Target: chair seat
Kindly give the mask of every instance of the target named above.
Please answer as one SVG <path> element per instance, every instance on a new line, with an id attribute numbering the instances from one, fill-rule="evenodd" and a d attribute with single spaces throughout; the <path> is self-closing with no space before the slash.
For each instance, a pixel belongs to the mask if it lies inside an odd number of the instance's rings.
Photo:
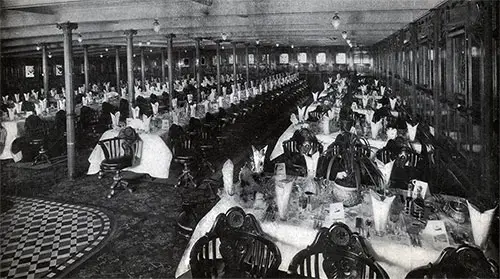
<path id="1" fill-rule="evenodd" d="M 105 171 L 113 171 L 122 169 L 128 167 L 132 166 L 132 157 L 123 157 L 125 158 L 110 159 L 106 159 L 101 162 L 101 169 Z"/>
<path id="2" fill-rule="evenodd" d="M 194 160 L 194 156 L 190 155 L 179 155 L 175 157 L 174 156 L 174 160 L 175 162 L 183 164 L 184 163 L 188 163 Z"/>
<path id="3" fill-rule="evenodd" d="M 203 151 L 206 151 L 214 148 L 215 147 L 211 144 L 203 144 L 198 147 Z"/>

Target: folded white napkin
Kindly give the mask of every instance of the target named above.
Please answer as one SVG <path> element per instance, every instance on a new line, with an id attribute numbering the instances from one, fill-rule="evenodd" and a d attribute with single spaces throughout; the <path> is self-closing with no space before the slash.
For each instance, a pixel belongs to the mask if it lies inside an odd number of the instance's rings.
<path id="1" fill-rule="evenodd" d="M 379 121 L 375 123 L 372 121 L 369 122 L 371 126 L 371 135 L 372 139 L 376 139 L 378 135 L 380 128 L 381 130 L 382 124 L 383 119 L 380 119 Z"/>
<path id="2" fill-rule="evenodd" d="M 171 111 L 172 124 L 179 125 L 179 116 L 178 112 L 174 111 Z"/>
<path id="3" fill-rule="evenodd" d="M 313 102 L 317 102 L 319 94 L 319 92 L 314 92 L 312 93 L 313 101 Z"/>
<path id="4" fill-rule="evenodd" d="M 146 91 L 146 92 L 150 92 L 151 87 L 150 86 L 150 85 L 146 83 L 145 85 Z"/>
<path id="5" fill-rule="evenodd" d="M 298 114 L 297 114 L 299 122 L 303 122 L 307 120 L 308 118 L 307 108 L 306 106 L 302 107 L 297 106 L 298 112 Z"/>
<path id="6" fill-rule="evenodd" d="M 333 83 L 333 77 L 329 77 L 328 79 L 328 83 L 331 84 Z"/>
<path id="7" fill-rule="evenodd" d="M 387 140 L 395 139 L 397 136 L 397 129 L 393 128 L 389 128 L 386 130 Z"/>
<path id="8" fill-rule="evenodd" d="M 259 94 L 263 93 L 263 84 L 261 84 L 263 83 L 259 84 Z"/>
<path id="9" fill-rule="evenodd" d="M 126 99 L 127 97 L 127 93 L 126 88 L 121 88 L 121 98 L 122 98 Z"/>
<path id="10" fill-rule="evenodd" d="M 61 91 L 62 95 L 65 95 L 65 87 L 61 87 Z"/>
<path id="11" fill-rule="evenodd" d="M 481 213 L 478 208 L 467 200 L 473 235 L 474 243 L 480 247 L 482 247 L 486 242 L 489 232 L 491 225 L 497 206 L 489 210 L 487 210 Z"/>
<path id="12" fill-rule="evenodd" d="M 14 94 L 15 99 L 16 103 L 19 103 L 20 101 L 20 95 L 18 94 Z"/>
<path id="13" fill-rule="evenodd" d="M 134 86 L 134 90 L 136 91 L 133 91 L 137 94 L 140 94 L 141 92 L 141 90 L 139 86 Z"/>
<path id="14" fill-rule="evenodd" d="M 233 163 L 229 158 L 224 164 L 222 169 L 223 179 L 224 188 L 227 195 L 233 196 L 235 191 L 233 181 L 234 165 Z"/>
<path id="15" fill-rule="evenodd" d="M 109 98 L 108 99 L 108 94 L 104 94 L 103 98 L 104 102 L 108 102 Z"/>
<path id="16" fill-rule="evenodd" d="M 253 171 L 257 173 L 262 173 L 264 170 L 264 166 L 265 156 L 267 151 L 268 145 L 267 145 L 263 148 L 259 150 L 257 149 L 252 145 L 253 158 L 253 162 L 254 166 L 253 167 Z"/>
<path id="17" fill-rule="evenodd" d="M 395 161 L 393 160 L 385 164 L 377 158 L 375 158 L 375 162 L 377 166 L 377 167 L 381 172 L 382 176 L 381 179 L 382 187 L 385 189 L 387 189 L 389 185 L 393 167 Z"/>
<path id="18" fill-rule="evenodd" d="M 142 129 L 147 132 L 151 131 L 150 130 L 150 126 L 151 116 L 148 117 L 148 116 L 144 114 L 142 118 L 144 119 L 142 120 L 143 124 Z"/>
<path id="19" fill-rule="evenodd" d="M 196 109 L 197 105 L 195 104 L 191 105 L 190 106 L 190 117 L 196 118 L 197 117 L 196 114 Z"/>
<path id="20" fill-rule="evenodd" d="M 266 83 L 264 83 L 264 92 L 268 93 L 267 92 L 269 91 L 268 86 L 268 84 Z"/>
<path id="21" fill-rule="evenodd" d="M 175 110 L 177 109 L 177 98 L 173 98 L 171 101 L 172 109 Z"/>
<path id="22" fill-rule="evenodd" d="M 202 102 L 204 108 L 204 112 L 205 114 L 209 112 L 209 108 L 210 102 L 207 100 L 206 100 Z"/>
<path id="23" fill-rule="evenodd" d="M 322 119 L 321 124 L 323 134 L 327 135 L 330 134 L 330 122 L 331 120 L 328 115 L 324 114 Z"/>
<path id="24" fill-rule="evenodd" d="M 17 108 L 7 108 L 8 112 L 9 120 L 13 121 L 15 117 L 16 109 Z"/>
<path id="25" fill-rule="evenodd" d="M 104 85 L 106 92 L 109 92 L 110 86 L 110 82 L 105 82 Z"/>
<path id="26" fill-rule="evenodd" d="M 362 104 L 363 108 L 367 108 L 366 107 L 368 103 L 369 96 L 367 95 L 362 95 L 361 100 L 362 100 Z"/>
<path id="27" fill-rule="evenodd" d="M 35 92 L 32 94 L 36 101 L 37 100 L 39 99 L 39 92 Z"/>
<path id="28" fill-rule="evenodd" d="M 140 108 L 138 107 L 133 107 L 132 110 L 132 115 L 133 119 L 139 119 L 140 113 Z"/>
<path id="29" fill-rule="evenodd" d="M 435 136 L 435 130 L 433 126 L 429 126 L 429 130 L 431 134 L 431 135 Z"/>
<path id="30" fill-rule="evenodd" d="M 59 110 L 64 110 L 66 109 L 65 104 L 66 104 L 66 100 L 64 99 L 60 99 L 57 101 L 58 109 Z"/>
<path id="31" fill-rule="evenodd" d="M 88 106 L 89 102 L 87 97 L 83 97 L 82 100 L 82 105 L 84 106 Z"/>
<path id="32" fill-rule="evenodd" d="M 385 93 L 385 91 L 386 87 L 382 86 L 381 85 L 380 90 L 382 97 Z"/>
<path id="33" fill-rule="evenodd" d="M 212 89 L 210 95 L 208 96 L 208 100 L 211 102 L 215 101 L 216 89 Z"/>
<path id="34" fill-rule="evenodd" d="M 376 88 L 378 86 L 379 80 L 375 79 L 374 81 Z"/>
<path id="35" fill-rule="evenodd" d="M 415 139 L 417 128 L 419 124 L 418 122 L 415 126 L 414 126 L 406 122 L 407 125 L 408 135 L 410 141 L 414 141 Z"/>
<path id="36" fill-rule="evenodd" d="M 219 108 L 223 108 L 223 99 L 225 99 L 221 96 L 218 97 L 218 102 Z"/>
<path id="37" fill-rule="evenodd" d="M 8 102 L 8 96 L 2 96 L 3 102 L 4 104 Z"/>
<path id="38" fill-rule="evenodd" d="M 17 113 L 21 113 L 22 111 L 22 103 L 24 102 L 17 102 L 15 103 L 14 104 L 14 108 L 16 112 Z"/>
<path id="39" fill-rule="evenodd" d="M 225 87 L 222 87 L 222 91 L 223 95 L 226 95 L 227 93 L 227 87 L 223 86 Z"/>
<path id="40" fill-rule="evenodd" d="M 309 156 L 305 154 L 303 155 L 306 162 L 307 170 L 307 176 L 310 177 L 316 177 L 317 166 L 320 153 L 318 152 L 317 152 Z"/>
<path id="41" fill-rule="evenodd" d="M 343 84 L 339 84 L 337 87 L 337 89 L 338 93 L 342 93 L 345 87 Z"/>
<path id="42" fill-rule="evenodd" d="M 153 111 L 153 115 L 157 115 L 158 114 L 159 104 L 158 102 L 154 102 L 156 103 L 151 103 L 152 111 Z"/>
<path id="43" fill-rule="evenodd" d="M 300 122 L 299 121 L 297 117 L 296 114 L 292 113 L 290 117 L 290 120 L 292 124 L 296 125 Z"/>
<path id="44" fill-rule="evenodd" d="M 397 103 L 397 98 L 393 98 L 391 97 L 389 98 L 391 110 L 394 110 L 395 109 L 396 101 Z"/>
<path id="45" fill-rule="evenodd" d="M 119 110 L 118 112 L 114 113 L 116 114 L 110 113 L 112 122 L 112 127 L 115 129 L 119 127 L 120 114 Z"/>
<path id="46" fill-rule="evenodd" d="M 366 93 L 367 91 L 367 85 L 361 85 L 360 88 L 363 93 Z"/>
<path id="47" fill-rule="evenodd" d="M 42 99 L 44 100 L 40 100 L 40 103 L 42 111 L 45 111 L 47 108 L 47 99 Z"/>
<path id="48" fill-rule="evenodd" d="M 330 85 L 328 84 L 330 83 L 324 82 L 323 81 L 324 87 L 324 89 L 322 90 L 327 91 L 328 90 Z"/>
<path id="49" fill-rule="evenodd" d="M 43 111 L 41 105 L 42 104 L 36 103 L 34 104 L 35 108 L 35 111 L 36 115 L 41 115 Z"/>
<path id="50" fill-rule="evenodd" d="M 352 102 L 351 107 L 352 110 L 357 110 L 358 108 L 357 103 L 356 102 Z"/>
<path id="51" fill-rule="evenodd" d="M 389 216 L 391 206 L 396 196 L 394 195 L 390 197 L 386 197 L 382 200 L 380 196 L 372 190 L 370 190 L 370 193 L 372 204 L 374 227 L 377 232 L 381 232 L 385 231 L 387 223 Z"/>
<path id="52" fill-rule="evenodd" d="M 24 99 L 25 101 L 29 101 L 30 97 L 30 93 L 23 93 L 24 97 Z"/>

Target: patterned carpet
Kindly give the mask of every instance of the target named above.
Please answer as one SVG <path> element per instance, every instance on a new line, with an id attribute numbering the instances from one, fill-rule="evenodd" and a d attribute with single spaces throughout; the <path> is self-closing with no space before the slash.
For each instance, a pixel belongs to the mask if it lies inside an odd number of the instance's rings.
<path id="1" fill-rule="evenodd" d="M 73 205 L 31 198 L 8 197 L 14 204 L 12 208 L 1 215 L 0 237 L 1 241 L 0 252 L 0 278 L 50 278 L 61 277 L 84 261 L 101 248 L 109 238 L 112 231 L 110 218 L 103 212 L 93 208 L 83 206 Z"/>

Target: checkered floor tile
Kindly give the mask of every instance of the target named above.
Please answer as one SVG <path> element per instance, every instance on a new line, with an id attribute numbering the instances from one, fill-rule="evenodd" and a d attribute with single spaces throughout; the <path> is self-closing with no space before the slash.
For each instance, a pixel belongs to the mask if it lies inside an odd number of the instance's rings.
<path id="1" fill-rule="evenodd" d="M 82 258 L 102 247 L 101 243 L 110 235 L 110 218 L 99 210 L 82 206 L 65 204 L 61 203 L 29 198 L 13 197 L 14 207 L 0 216 L 1 223 L 0 230 L 0 278 L 53 278 L 66 272 L 69 268 L 82 262 Z"/>

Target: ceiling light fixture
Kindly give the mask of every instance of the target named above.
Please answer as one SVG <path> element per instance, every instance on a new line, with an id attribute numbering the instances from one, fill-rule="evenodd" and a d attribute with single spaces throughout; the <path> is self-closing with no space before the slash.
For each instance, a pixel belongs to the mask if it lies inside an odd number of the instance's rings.
<path id="1" fill-rule="evenodd" d="M 155 20 L 154 18 L 153 27 L 154 32 L 159 33 L 161 26 L 157 17 Z"/>
<path id="2" fill-rule="evenodd" d="M 334 28 L 337 29 L 338 29 L 338 28 L 340 24 L 340 16 L 339 18 L 338 13 L 335 13 L 335 14 L 332 19 L 331 22 Z"/>
<path id="3" fill-rule="evenodd" d="M 224 49 L 224 46 L 221 46 L 222 49 Z"/>
<path id="4" fill-rule="evenodd" d="M 104 55 L 100 54 L 100 58 L 103 58 L 103 56 Z"/>
<path id="5" fill-rule="evenodd" d="M 151 50 L 150 48 L 150 52 L 153 52 L 152 48 Z"/>
<path id="6" fill-rule="evenodd" d="M 136 57 L 136 54 L 133 54 L 133 57 Z"/>
<path id="7" fill-rule="evenodd" d="M 276 47 L 279 47 L 279 43 L 276 43 Z"/>
<path id="8" fill-rule="evenodd" d="M 142 46 L 142 42 L 139 42 L 139 46 Z"/>
<path id="9" fill-rule="evenodd" d="M 343 31 L 342 33 L 342 37 L 345 41 L 347 38 L 347 34 L 348 36 L 347 31 Z"/>
<path id="10" fill-rule="evenodd" d="M 80 44 L 83 40 L 83 38 L 81 34 L 79 34 L 77 39 Z"/>
<path id="11" fill-rule="evenodd" d="M 104 50 L 107 52 L 110 50 L 107 48 Z"/>

